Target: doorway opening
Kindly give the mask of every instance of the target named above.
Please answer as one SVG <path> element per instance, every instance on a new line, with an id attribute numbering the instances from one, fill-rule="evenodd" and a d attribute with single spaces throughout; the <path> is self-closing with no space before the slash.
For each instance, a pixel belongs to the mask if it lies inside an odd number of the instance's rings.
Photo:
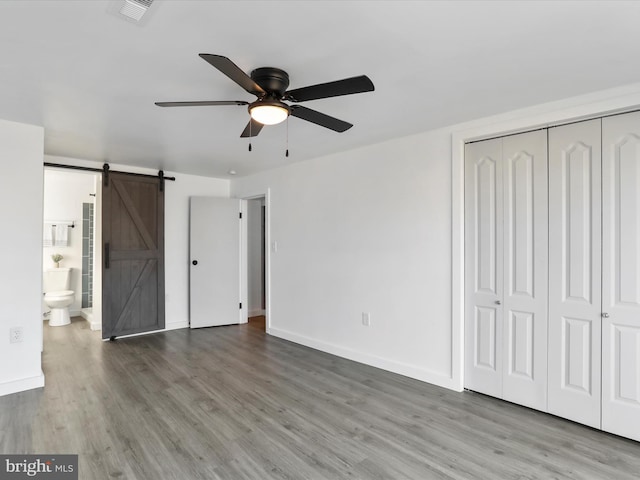
<path id="1" fill-rule="evenodd" d="M 101 278 L 100 259 L 95 257 L 100 255 L 101 225 L 100 196 L 101 174 L 45 167 L 44 172 L 43 205 L 43 294 L 49 289 L 67 291 L 68 301 L 60 303 L 61 299 L 51 302 L 43 295 L 42 308 L 43 328 L 66 327 L 71 319 L 75 322 L 88 321 L 88 328 L 93 331 L 101 329 Z"/>
<path id="2" fill-rule="evenodd" d="M 246 200 L 246 213 L 247 281 L 247 313 L 249 326 L 266 332 L 268 325 L 267 318 L 267 233 L 267 213 L 266 198 L 262 196 Z"/>

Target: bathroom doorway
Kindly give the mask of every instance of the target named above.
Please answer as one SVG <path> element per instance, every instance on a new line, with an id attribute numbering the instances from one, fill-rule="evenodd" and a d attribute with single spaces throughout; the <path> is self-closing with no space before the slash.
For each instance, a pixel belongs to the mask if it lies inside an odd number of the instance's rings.
<path id="1" fill-rule="evenodd" d="M 73 292 L 71 302 L 68 308 L 70 317 L 84 319 L 91 330 L 101 330 L 101 280 L 100 259 L 95 257 L 100 253 L 96 246 L 100 244 L 101 223 L 100 218 L 100 174 L 64 169 L 45 167 L 44 174 L 43 215 L 43 273 L 54 268 L 70 269 L 70 279 L 69 290 Z M 45 329 L 48 325 L 51 314 L 51 306 L 43 299 L 42 311 Z"/>

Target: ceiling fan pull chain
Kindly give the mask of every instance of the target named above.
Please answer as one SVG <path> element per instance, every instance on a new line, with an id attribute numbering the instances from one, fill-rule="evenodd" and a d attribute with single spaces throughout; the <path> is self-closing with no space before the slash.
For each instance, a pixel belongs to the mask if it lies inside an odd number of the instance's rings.
<path id="1" fill-rule="evenodd" d="M 288 140 L 289 142 L 289 117 L 287 117 L 286 124 L 286 150 L 285 157 L 289 158 Z"/>
<path id="2" fill-rule="evenodd" d="M 250 120 L 249 125 L 249 140 L 248 151 L 251 152 L 252 150 L 251 140 L 250 140 L 252 135 L 251 134 L 252 120 Z"/>

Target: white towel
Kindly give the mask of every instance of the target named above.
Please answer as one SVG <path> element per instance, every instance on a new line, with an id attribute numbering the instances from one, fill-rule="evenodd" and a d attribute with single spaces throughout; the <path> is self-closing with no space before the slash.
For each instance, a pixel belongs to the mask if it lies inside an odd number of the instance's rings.
<path id="1" fill-rule="evenodd" d="M 69 226 L 65 224 L 59 224 L 55 226 L 54 246 L 60 247 L 69 245 L 68 230 Z"/>
<path id="2" fill-rule="evenodd" d="M 49 224 L 45 224 L 43 230 L 43 245 L 44 247 L 48 247 L 53 246 L 53 225 Z"/>

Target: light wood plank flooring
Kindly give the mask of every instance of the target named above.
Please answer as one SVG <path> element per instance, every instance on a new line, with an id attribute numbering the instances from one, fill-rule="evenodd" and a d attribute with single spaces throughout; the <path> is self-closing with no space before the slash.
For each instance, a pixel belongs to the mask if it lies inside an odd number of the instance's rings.
<path id="1" fill-rule="evenodd" d="M 247 325 L 176 331 L 103 343 L 98 332 L 90 332 L 86 322 L 76 318 L 69 327 L 45 328 L 44 367 L 47 387 L 0 398 L 0 452 L 5 453 L 79 453 L 80 479 L 261 479 L 555 479 L 636 479 L 640 477 L 640 444 L 600 432 L 558 418 L 470 392 L 456 393 L 306 348 L 267 335 Z"/>

